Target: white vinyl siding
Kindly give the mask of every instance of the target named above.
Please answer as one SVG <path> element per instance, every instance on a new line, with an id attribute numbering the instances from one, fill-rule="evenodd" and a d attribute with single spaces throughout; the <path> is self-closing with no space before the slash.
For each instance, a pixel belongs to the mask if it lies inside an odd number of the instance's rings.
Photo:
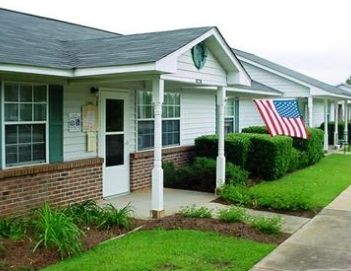
<path id="1" fill-rule="evenodd" d="M 318 100 L 314 99 L 313 102 L 313 112 L 312 127 L 319 127 L 322 122 L 324 122 L 324 101 L 322 100 Z"/>
<path id="2" fill-rule="evenodd" d="M 252 65 L 245 62 L 242 62 L 245 68 L 249 74 L 252 79 L 270 87 L 274 88 L 280 91 L 284 92 L 284 97 L 303 97 L 303 96 L 307 97 L 309 92 L 309 88 L 299 84 L 275 74 L 260 68 Z"/>
<path id="3" fill-rule="evenodd" d="M 192 59 L 191 50 L 189 50 L 178 58 L 177 67 L 178 65 L 178 71 L 174 76 L 178 78 L 197 79 L 205 81 L 208 81 L 221 84 L 226 84 L 226 72 L 218 62 L 210 51 L 208 49 L 208 54 L 205 65 L 202 69 L 198 70 L 195 66 Z M 171 77 L 173 75 L 168 75 Z"/>
<path id="4" fill-rule="evenodd" d="M 183 90 L 181 97 L 181 102 L 182 106 L 181 111 L 181 145 L 189 145 L 194 144 L 194 139 L 202 135 L 215 134 L 216 120 L 216 96 L 214 91 L 192 90 Z"/>
<path id="5" fill-rule="evenodd" d="M 239 120 L 239 131 L 241 132 L 242 129 L 251 126 L 263 126 L 265 125 L 261 117 L 257 108 L 252 99 L 248 99 L 250 100 L 240 100 L 239 105 L 239 113 L 240 111 Z"/>

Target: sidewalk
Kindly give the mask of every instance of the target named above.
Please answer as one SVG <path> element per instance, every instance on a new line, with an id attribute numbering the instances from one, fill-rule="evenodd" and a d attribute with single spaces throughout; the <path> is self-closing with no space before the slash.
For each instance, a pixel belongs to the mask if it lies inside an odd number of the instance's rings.
<path id="1" fill-rule="evenodd" d="M 171 215 L 180 211 L 182 207 L 194 205 L 197 207 L 206 207 L 213 210 L 213 215 L 220 209 L 228 208 L 228 206 L 222 204 L 211 202 L 218 197 L 213 194 L 201 192 L 164 188 L 164 207 L 166 215 Z M 134 215 L 135 218 L 150 219 L 151 199 L 150 191 L 146 190 L 115 198 L 101 201 L 100 204 L 108 203 L 112 203 L 115 207 L 120 208 L 126 206 L 128 203 L 135 208 Z M 311 219 L 286 215 L 280 215 L 282 218 L 282 231 L 291 234 L 295 232 L 308 222 Z M 274 213 L 252 210 L 248 209 L 248 213 L 255 216 L 267 217 L 278 216 Z"/>
<path id="2" fill-rule="evenodd" d="M 351 271 L 351 185 L 331 203 L 309 222 L 266 257 L 253 267 L 250 271 L 288 271 L 292 270 L 317 271 L 327 270 L 331 271 L 335 270 L 342 271 Z"/>

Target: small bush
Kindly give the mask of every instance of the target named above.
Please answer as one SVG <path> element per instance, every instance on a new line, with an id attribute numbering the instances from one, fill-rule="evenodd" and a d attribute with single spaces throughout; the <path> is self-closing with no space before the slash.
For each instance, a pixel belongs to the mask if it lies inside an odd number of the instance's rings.
<path id="1" fill-rule="evenodd" d="M 75 223 L 82 226 L 95 225 L 99 222 L 101 215 L 102 210 L 100 206 L 93 200 L 88 200 L 76 203 L 75 203 L 69 206 L 64 209 L 64 213 L 68 216 L 71 217 L 74 222 Z"/>
<path id="2" fill-rule="evenodd" d="M 242 133 L 246 133 L 263 134 L 269 134 L 269 132 L 265 126 L 250 126 L 242 129 Z"/>
<path id="3" fill-rule="evenodd" d="M 248 187 L 239 185 L 223 185 L 219 190 L 220 197 L 227 201 L 231 203 L 238 204 L 245 206 L 249 206 L 252 200 L 251 197 Z"/>
<path id="4" fill-rule="evenodd" d="M 33 211 L 33 226 L 35 235 L 38 240 L 33 250 L 36 251 L 38 247 L 44 247 L 48 249 L 57 249 L 59 252 L 62 259 L 67 256 L 78 254 L 82 250 L 82 245 L 80 240 L 80 236 L 84 234 L 73 221 L 73 219 L 67 216 L 63 211 L 56 209 L 57 210 L 52 209 L 48 203 L 44 203 L 43 207 Z"/>
<path id="5" fill-rule="evenodd" d="M 209 208 L 205 207 L 200 207 L 198 208 L 194 205 L 190 206 L 186 206 L 182 208 L 181 207 L 180 213 L 183 217 L 200 218 L 212 218 L 212 212 Z"/>
<path id="6" fill-rule="evenodd" d="M 253 227 L 266 234 L 271 235 L 279 234 L 281 232 L 282 226 L 282 220 L 281 216 L 275 216 L 277 217 L 269 218 L 262 218 L 264 217 L 257 218 L 253 218 L 251 222 L 250 223 Z"/>
<path id="7" fill-rule="evenodd" d="M 249 175 L 249 172 L 229 162 L 227 162 L 226 165 L 226 184 L 235 185 L 245 185 Z"/>
<path id="8" fill-rule="evenodd" d="M 98 225 L 98 229 L 108 229 L 114 227 L 121 227 L 126 229 L 130 229 L 131 215 L 133 212 L 133 208 L 129 204 L 124 207 L 120 209 L 115 208 L 112 204 L 108 204 L 103 207 L 101 212 L 100 213 L 100 224 Z"/>
<path id="9" fill-rule="evenodd" d="M 0 221 L 0 236 L 7 238 L 18 240 L 24 236 L 28 227 L 28 219 L 21 217 L 15 217 L 11 218 L 6 218 Z"/>
<path id="10" fill-rule="evenodd" d="M 224 209 L 218 211 L 218 219 L 223 222 L 243 222 L 247 220 L 248 216 L 247 212 L 244 208 L 236 207 L 232 206 L 232 207 Z"/>

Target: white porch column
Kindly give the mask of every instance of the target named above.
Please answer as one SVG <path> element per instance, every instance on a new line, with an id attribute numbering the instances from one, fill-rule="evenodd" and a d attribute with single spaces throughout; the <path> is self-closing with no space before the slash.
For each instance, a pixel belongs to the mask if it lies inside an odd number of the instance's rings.
<path id="1" fill-rule="evenodd" d="M 225 87 L 219 87 L 217 91 L 217 102 L 218 110 L 217 121 L 218 127 L 217 131 L 218 141 L 218 153 L 216 167 L 216 189 L 218 188 L 225 183 L 225 165 L 226 161 L 224 153 L 224 116 L 226 93 Z"/>
<path id="2" fill-rule="evenodd" d="M 313 97 L 309 96 L 311 97 L 308 97 L 308 125 L 309 127 L 313 127 Z"/>
<path id="3" fill-rule="evenodd" d="M 152 82 L 152 96 L 154 107 L 154 166 L 152 172 L 152 197 L 151 216 L 154 218 L 159 218 L 164 216 L 163 195 L 163 180 L 162 157 L 162 107 L 164 96 L 164 81 L 158 78 L 154 78 Z"/>
<path id="4" fill-rule="evenodd" d="M 326 99 L 324 99 L 324 152 L 327 153 L 328 151 L 328 100 Z"/>
<path id="5" fill-rule="evenodd" d="M 334 147 L 337 148 L 338 144 L 338 136 L 339 138 L 338 133 L 338 101 L 335 101 L 334 105 L 335 107 L 334 120 L 335 124 L 334 129 Z"/>
<path id="6" fill-rule="evenodd" d="M 344 103 L 344 123 L 345 121 L 344 126 L 345 124 L 344 129 L 344 141 L 347 142 L 348 142 L 348 111 L 347 100 L 345 100 Z"/>

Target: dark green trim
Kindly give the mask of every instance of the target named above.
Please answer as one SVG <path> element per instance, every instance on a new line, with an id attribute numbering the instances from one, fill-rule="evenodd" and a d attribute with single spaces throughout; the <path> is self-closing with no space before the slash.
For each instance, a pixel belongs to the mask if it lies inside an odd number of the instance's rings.
<path id="1" fill-rule="evenodd" d="M 63 85 L 49 85 L 49 163 L 63 162 Z"/>
<path id="2" fill-rule="evenodd" d="M 234 104 L 235 115 L 234 116 L 234 131 L 235 133 L 239 133 L 240 132 L 239 129 L 239 98 L 237 97 L 235 97 Z"/>

